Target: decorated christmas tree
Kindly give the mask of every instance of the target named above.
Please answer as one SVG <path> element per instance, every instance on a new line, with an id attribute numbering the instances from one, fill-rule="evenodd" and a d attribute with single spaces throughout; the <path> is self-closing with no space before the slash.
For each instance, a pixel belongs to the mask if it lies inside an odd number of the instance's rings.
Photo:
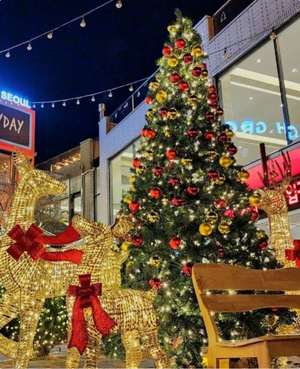
<path id="1" fill-rule="evenodd" d="M 133 215 L 136 225 L 131 242 L 130 254 L 125 271 L 125 284 L 130 287 L 157 290 L 156 306 L 160 319 L 160 337 L 169 354 L 175 358 L 177 367 L 201 366 L 200 350 L 206 345 L 206 333 L 200 317 L 191 279 L 192 266 L 196 263 L 225 263 L 245 265 L 252 268 L 275 268 L 277 263 L 268 245 L 268 238 L 264 232 L 256 228 L 258 196 L 249 191 L 246 184 L 249 174 L 236 164 L 235 156 L 237 149 L 232 140 L 234 134 L 228 125 L 222 123 L 223 110 L 219 105 L 216 87 L 208 80 L 208 73 L 200 37 L 192 28 L 192 22 L 176 11 L 177 21 L 168 27 L 169 39 L 162 48 L 163 57 L 158 61 L 159 69 L 154 80 L 150 83 L 146 102 L 149 106 L 146 116 L 147 123 L 143 129 L 140 148 L 132 164 L 132 188 L 123 200 L 123 212 Z M 232 339 L 263 334 L 266 329 L 266 311 L 231 316 L 220 315 L 219 324 L 225 338 Z M 289 319 L 287 314 L 280 314 L 278 322 Z M 127 242 L 121 247 L 128 248 Z"/>

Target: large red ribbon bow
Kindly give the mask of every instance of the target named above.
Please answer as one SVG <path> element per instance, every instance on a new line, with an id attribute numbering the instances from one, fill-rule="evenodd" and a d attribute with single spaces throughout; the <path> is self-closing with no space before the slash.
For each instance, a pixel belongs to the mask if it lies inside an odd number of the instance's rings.
<path id="1" fill-rule="evenodd" d="M 47 244 L 65 244 L 79 240 L 80 236 L 76 230 L 70 225 L 61 233 L 55 236 L 44 236 L 42 230 L 34 224 L 31 225 L 27 231 L 24 231 L 18 223 L 8 234 L 9 237 L 15 241 L 6 251 L 17 261 L 25 251 L 30 255 L 33 260 L 41 259 L 51 261 L 68 261 L 76 264 L 80 264 L 83 253 L 82 251 L 73 249 L 64 251 L 46 252 L 44 245 Z"/>
<path id="2" fill-rule="evenodd" d="M 294 247 L 293 249 L 286 249 L 285 252 L 286 259 L 290 261 L 295 261 L 296 267 L 299 268 L 300 268 L 300 240 L 295 240 L 293 241 Z"/>
<path id="3" fill-rule="evenodd" d="M 89 274 L 79 275 L 80 286 L 70 285 L 68 290 L 68 294 L 76 297 L 72 314 L 72 331 L 70 341 L 67 348 L 76 347 L 80 353 L 82 355 L 85 350 L 88 343 L 88 332 L 83 309 L 91 307 L 93 319 L 96 328 L 100 333 L 102 335 L 108 335 L 110 331 L 116 324 L 116 323 L 105 311 L 102 307 L 98 296 L 101 296 L 101 283 L 91 284 L 91 275 Z"/>

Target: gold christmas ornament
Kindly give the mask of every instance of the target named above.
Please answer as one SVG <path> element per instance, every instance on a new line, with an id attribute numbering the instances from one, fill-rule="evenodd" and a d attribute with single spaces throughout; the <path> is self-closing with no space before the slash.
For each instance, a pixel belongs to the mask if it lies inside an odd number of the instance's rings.
<path id="1" fill-rule="evenodd" d="M 156 100 L 160 103 L 162 104 L 163 103 L 166 101 L 168 95 L 167 94 L 164 90 L 159 90 L 156 95 Z"/>
<path id="2" fill-rule="evenodd" d="M 159 217 L 160 218 L 158 213 L 154 211 L 151 211 L 150 214 L 147 215 L 147 220 L 151 223 L 155 223 L 159 221 Z"/>
<path id="3" fill-rule="evenodd" d="M 149 261 L 149 265 L 157 268 L 159 267 L 161 263 L 161 259 L 157 256 L 152 256 L 154 257 L 151 257 Z"/>
<path id="4" fill-rule="evenodd" d="M 176 67 L 178 64 L 178 59 L 174 56 L 172 56 L 167 59 L 167 63 L 169 67 Z"/>
<path id="5" fill-rule="evenodd" d="M 211 224 L 206 223 L 202 223 L 199 227 L 199 233 L 203 236 L 208 236 L 212 233 L 213 229 L 211 225 Z"/>
<path id="6" fill-rule="evenodd" d="M 179 115 L 176 109 L 175 108 L 171 108 L 168 113 L 168 118 L 171 120 L 175 120 L 178 116 Z"/>
<path id="7" fill-rule="evenodd" d="M 234 162 L 232 158 L 228 156 L 224 155 L 223 154 L 219 160 L 219 163 L 222 167 L 227 168 L 229 168 L 233 163 Z"/>
<path id="8" fill-rule="evenodd" d="M 157 82 L 151 82 L 149 85 L 149 89 L 152 91 L 154 91 L 158 89 L 159 87 L 159 83 Z"/>
<path id="9" fill-rule="evenodd" d="M 163 128 L 163 132 L 165 137 L 171 137 L 171 132 L 169 127 L 167 126 Z"/>
<path id="10" fill-rule="evenodd" d="M 254 194 L 250 196 L 249 199 L 249 204 L 252 206 L 257 207 L 259 204 L 261 199 L 260 196 Z"/>
<path id="11" fill-rule="evenodd" d="M 181 164 L 185 167 L 191 164 L 192 164 L 192 159 L 181 159 Z"/>
<path id="12" fill-rule="evenodd" d="M 239 180 L 243 183 L 247 182 L 247 180 L 248 180 L 250 176 L 249 172 L 245 170 L 241 170 L 238 174 L 238 176 Z"/>
<path id="13" fill-rule="evenodd" d="M 125 196 L 124 194 L 123 201 L 128 204 L 132 202 L 132 196 L 131 195 L 127 193 Z M 132 178 L 131 176 L 130 178 Z"/>
<path id="14" fill-rule="evenodd" d="M 218 229 L 220 233 L 225 234 L 229 234 L 231 230 L 230 225 L 226 222 L 222 222 L 218 225 Z"/>
<path id="15" fill-rule="evenodd" d="M 171 25 L 167 27 L 168 31 L 169 32 L 171 36 L 175 36 L 177 34 L 178 28 L 176 25 Z"/>
<path id="16" fill-rule="evenodd" d="M 198 58 L 202 56 L 203 56 L 203 51 L 201 47 L 199 46 L 197 46 L 193 48 L 191 52 L 192 56 L 196 58 Z"/>
<path id="17" fill-rule="evenodd" d="M 206 216 L 206 219 L 209 223 L 214 224 L 216 223 L 218 219 L 218 215 L 217 213 L 213 211 L 209 211 Z"/>
<path id="18" fill-rule="evenodd" d="M 131 243 L 127 241 L 124 241 L 121 245 L 121 250 L 127 252 L 129 249 L 131 245 Z"/>
<path id="19" fill-rule="evenodd" d="M 231 139 L 233 138 L 235 134 L 234 133 L 232 130 L 228 129 L 225 131 L 228 138 Z"/>
<path id="20" fill-rule="evenodd" d="M 268 238 L 265 232 L 266 231 L 260 230 L 259 229 L 256 233 L 258 239 L 262 239 L 266 238 L 266 239 Z"/>

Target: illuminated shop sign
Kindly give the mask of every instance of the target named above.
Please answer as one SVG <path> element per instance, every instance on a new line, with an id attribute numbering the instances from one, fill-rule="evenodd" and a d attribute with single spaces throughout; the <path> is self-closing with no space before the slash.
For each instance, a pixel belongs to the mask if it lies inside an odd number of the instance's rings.
<path id="1" fill-rule="evenodd" d="M 254 121 L 249 119 L 241 121 L 235 121 L 231 120 L 224 122 L 229 125 L 234 132 L 238 132 L 250 134 L 260 135 L 273 137 L 277 135 L 285 136 L 285 124 L 282 122 L 276 122 L 272 124 L 262 121 Z M 300 137 L 300 125 L 290 124 L 288 127 L 288 131 L 289 139 L 294 140 Z"/>
<path id="2" fill-rule="evenodd" d="M 285 194 L 287 199 L 288 205 L 291 206 L 295 206 L 300 205 L 300 178 L 298 179 L 293 181 L 288 187 Z"/>
<path id="3" fill-rule="evenodd" d="M 26 108 L 30 108 L 29 100 L 19 96 L 11 93 L 4 90 L 2 90 L 0 95 L 2 100 L 7 101 L 14 104 L 22 106 Z"/>

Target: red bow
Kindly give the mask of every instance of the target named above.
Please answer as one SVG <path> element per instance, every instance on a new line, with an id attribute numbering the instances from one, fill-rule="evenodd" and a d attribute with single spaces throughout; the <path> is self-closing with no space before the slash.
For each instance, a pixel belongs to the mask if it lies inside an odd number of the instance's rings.
<path id="1" fill-rule="evenodd" d="M 98 296 L 101 296 L 101 283 L 91 284 L 91 275 L 89 274 L 79 275 L 80 286 L 70 285 L 68 290 L 68 294 L 76 297 L 73 308 L 72 319 L 72 329 L 71 338 L 67 348 L 76 347 L 80 353 L 82 355 L 85 350 L 88 343 L 88 335 L 87 326 L 84 315 L 84 309 L 90 307 L 92 310 L 93 320 L 96 328 L 100 333 L 102 335 L 108 335 L 110 331 L 117 323 L 109 317 L 102 307 Z"/>
<path id="2" fill-rule="evenodd" d="M 24 252 L 27 252 L 33 260 L 41 259 L 51 261 L 68 261 L 76 264 L 80 264 L 83 253 L 82 251 L 73 249 L 64 251 L 50 252 L 45 251 L 44 244 L 63 244 L 77 241 L 81 237 L 71 225 L 67 227 L 65 231 L 55 236 L 44 236 L 42 230 L 33 223 L 26 232 L 17 224 L 7 235 L 15 241 L 15 242 L 11 244 L 7 251 L 15 260 L 18 260 Z"/>
<path id="3" fill-rule="evenodd" d="M 294 249 L 286 249 L 285 252 L 286 259 L 290 261 L 295 261 L 296 265 L 296 267 L 300 268 L 300 240 L 295 240 L 293 241 L 294 247 Z"/>

